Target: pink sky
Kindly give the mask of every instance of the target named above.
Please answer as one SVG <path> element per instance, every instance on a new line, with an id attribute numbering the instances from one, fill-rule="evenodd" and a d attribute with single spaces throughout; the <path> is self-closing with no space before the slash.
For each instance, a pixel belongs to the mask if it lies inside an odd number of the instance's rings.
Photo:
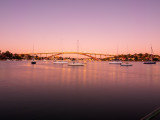
<path id="1" fill-rule="evenodd" d="M 76 43 L 78 39 L 80 42 L 80 51 L 101 53 L 116 54 L 118 45 L 118 54 L 124 53 L 123 54 L 127 53 L 127 45 L 128 47 L 128 53 L 143 53 L 147 52 L 150 53 L 150 48 L 152 44 L 154 53 L 160 55 L 160 11 L 160 0 L 92 0 L 1 0 L 0 3 L 0 50 L 4 51 L 8 50 L 15 53 L 29 53 L 33 51 L 33 43 L 35 47 L 35 52 L 44 52 L 67 51 L 77 51 Z"/>

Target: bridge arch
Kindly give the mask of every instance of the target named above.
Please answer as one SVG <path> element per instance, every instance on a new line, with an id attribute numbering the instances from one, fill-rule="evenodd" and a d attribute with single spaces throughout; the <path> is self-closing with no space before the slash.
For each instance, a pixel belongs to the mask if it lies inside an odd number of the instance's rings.
<path id="1" fill-rule="evenodd" d="M 45 53 L 27 53 L 22 55 L 38 55 L 36 56 L 40 55 L 41 58 L 42 55 L 46 55 L 46 58 L 54 58 L 52 57 L 57 56 L 63 54 L 78 54 L 83 55 L 95 60 L 101 60 L 95 56 L 98 56 L 96 55 L 100 56 L 101 59 L 101 56 L 108 57 L 113 57 L 113 55 L 106 54 L 96 53 L 81 52 L 80 52 L 49 52 Z M 49 55 L 51 56 L 48 56 Z"/>
<path id="2" fill-rule="evenodd" d="M 99 60 L 99 59 L 95 57 L 88 53 L 78 52 L 61 52 L 57 53 L 46 58 L 52 58 L 59 55 L 64 54 L 78 54 L 86 56 L 91 58 L 95 60 Z"/>

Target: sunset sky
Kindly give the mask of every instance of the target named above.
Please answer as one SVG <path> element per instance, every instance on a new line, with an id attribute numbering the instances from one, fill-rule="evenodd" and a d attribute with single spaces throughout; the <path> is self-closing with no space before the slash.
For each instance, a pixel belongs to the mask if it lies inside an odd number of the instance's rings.
<path id="1" fill-rule="evenodd" d="M 80 51 L 101 53 L 116 54 L 118 49 L 118 54 L 125 53 L 143 53 L 147 52 L 150 53 L 150 48 L 152 44 L 154 53 L 160 55 L 160 0 L 0 0 L 0 50 L 4 51 L 8 50 L 14 53 L 29 53 L 33 51 L 33 43 L 35 47 L 35 52 L 44 52 L 67 51 L 77 51 L 77 46 L 75 45 L 79 39 Z"/>

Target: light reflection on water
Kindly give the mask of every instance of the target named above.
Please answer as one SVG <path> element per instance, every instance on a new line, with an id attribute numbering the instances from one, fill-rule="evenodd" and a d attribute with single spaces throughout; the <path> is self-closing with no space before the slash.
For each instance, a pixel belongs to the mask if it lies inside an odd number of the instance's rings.
<path id="1" fill-rule="evenodd" d="M 123 67 L 119 65 L 111 65 L 106 62 L 88 62 L 88 64 L 83 67 L 69 66 L 66 64 L 53 64 L 52 61 L 45 62 L 43 61 L 37 61 L 37 65 L 31 65 L 29 61 L 0 61 L 0 102 L 2 114 L 4 116 L 9 113 L 13 118 L 18 116 L 24 119 L 29 119 L 28 113 L 33 115 L 29 116 L 34 119 L 47 119 L 52 118 L 52 119 L 60 117 L 61 118 L 80 118 L 93 118 L 98 119 L 102 118 L 111 119 L 120 119 L 137 120 L 144 116 L 147 113 L 160 106 L 160 96 L 158 95 L 160 90 L 160 62 L 155 65 L 145 65 L 140 62 L 133 62 L 133 67 Z"/>

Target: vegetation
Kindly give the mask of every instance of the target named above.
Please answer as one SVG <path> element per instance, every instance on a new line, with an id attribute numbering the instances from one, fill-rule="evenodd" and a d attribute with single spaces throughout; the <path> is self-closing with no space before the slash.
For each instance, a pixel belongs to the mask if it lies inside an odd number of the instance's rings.
<path id="1" fill-rule="evenodd" d="M 4 60 L 8 59 L 13 60 L 13 59 L 20 60 L 27 58 L 28 59 L 32 59 L 32 56 L 29 55 L 17 54 L 16 53 L 14 54 L 8 51 L 4 52 L 1 52 L 0 50 L 0 60 Z"/>

